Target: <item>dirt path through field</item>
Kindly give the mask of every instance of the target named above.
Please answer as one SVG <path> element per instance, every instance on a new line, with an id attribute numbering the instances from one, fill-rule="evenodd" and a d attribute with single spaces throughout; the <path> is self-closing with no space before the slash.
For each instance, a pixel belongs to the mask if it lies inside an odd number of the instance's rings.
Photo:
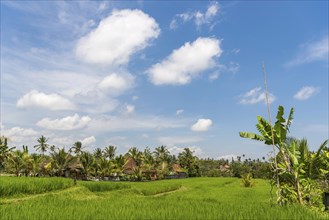
<path id="1" fill-rule="evenodd" d="M 171 191 L 169 191 L 165 192 L 152 195 L 152 197 L 157 197 L 166 195 L 182 191 L 186 191 L 189 190 L 185 187 L 183 186 L 175 190 Z"/>

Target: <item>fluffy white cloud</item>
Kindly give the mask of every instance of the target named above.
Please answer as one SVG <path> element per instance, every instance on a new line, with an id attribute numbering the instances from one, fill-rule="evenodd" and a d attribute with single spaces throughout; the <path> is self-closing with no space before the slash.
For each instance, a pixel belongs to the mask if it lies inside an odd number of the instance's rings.
<path id="1" fill-rule="evenodd" d="M 2 129 L 3 131 L 3 135 L 6 137 L 8 137 L 10 146 L 14 146 L 29 145 L 32 143 L 35 143 L 38 137 L 39 134 L 40 133 L 30 128 L 14 127 L 11 128 L 7 130 L 8 129 L 4 129 L 4 125 Z"/>
<path id="2" fill-rule="evenodd" d="M 96 138 L 93 136 L 89 136 L 91 137 L 87 137 L 85 138 L 81 141 L 83 146 L 86 146 L 91 145 L 96 142 Z"/>
<path id="3" fill-rule="evenodd" d="M 328 43 L 329 39 L 327 35 L 321 39 L 320 40 L 309 43 L 304 44 L 300 46 L 300 50 L 296 57 L 291 61 L 286 65 L 288 66 L 294 66 L 315 61 L 323 61 L 328 62 L 328 55 L 329 47 Z"/>
<path id="4" fill-rule="evenodd" d="M 239 103 L 242 104 L 254 104 L 262 102 L 266 104 L 266 96 L 265 91 L 263 91 L 261 87 L 257 87 L 253 89 L 252 89 L 244 94 L 240 95 L 240 99 L 241 98 Z M 276 98 L 272 93 L 268 93 L 268 97 L 269 103 L 272 103 Z"/>
<path id="5" fill-rule="evenodd" d="M 208 131 L 210 127 L 212 124 L 212 120 L 210 119 L 198 119 L 198 121 L 194 124 L 191 126 L 191 130 L 194 131 L 200 132 L 204 131 Z"/>
<path id="6" fill-rule="evenodd" d="M 306 100 L 308 99 L 320 91 L 320 88 L 309 86 L 304 86 L 306 87 L 302 87 L 294 96 L 295 99 L 302 100 Z"/>
<path id="7" fill-rule="evenodd" d="M 153 65 L 147 72 L 152 83 L 157 85 L 168 84 L 181 85 L 189 83 L 192 79 L 202 72 L 215 66 L 214 58 L 220 56 L 222 52 L 220 45 L 220 40 L 213 38 L 199 38 L 192 43 L 188 42 L 181 47 L 173 51 L 167 58 L 160 63 Z"/>
<path id="8" fill-rule="evenodd" d="M 10 129 L 5 131 L 4 134 L 6 136 L 10 138 L 10 137 L 15 136 L 33 136 L 38 134 L 38 132 L 30 128 L 28 128 L 14 127 Z"/>
<path id="9" fill-rule="evenodd" d="M 97 28 L 92 31 L 87 35 L 81 38 L 78 42 L 76 48 L 76 55 L 83 60 L 90 63 L 113 65 L 120 65 L 128 63 L 131 55 L 147 47 L 152 39 L 157 38 L 160 32 L 159 26 L 153 18 L 139 10 L 132 10 L 127 9 L 123 10 L 114 10 L 109 17 L 106 18 L 101 21 Z"/>
<path id="10" fill-rule="evenodd" d="M 81 117 L 77 114 L 72 115 L 74 116 L 68 116 L 60 119 L 56 119 L 52 120 L 49 118 L 44 118 L 37 122 L 37 125 L 41 127 L 53 130 L 72 130 L 79 129 L 83 128 L 87 126 L 91 120 L 91 118 L 87 116 L 83 116 Z"/>
<path id="11" fill-rule="evenodd" d="M 98 88 L 102 91 L 103 91 L 112 96 L 116 96 L 121 94 L 129 89 L 133 87 L 134 83 L 134 77 L 130 74 L 120 74 L 114 73 L 107 76 L 98 84 Z"/>
<path id="12" fill-rule="evenodd" d="M 35 107 L 43 108 L 55 111 L 58 110 L 71 110 L 75 108 L 74 104 L 72 102 L 65 98 L 59 95 L 54 93 L 52 94 L 47 94 L 40 92 L 36 90 L 33 90 L 26 94 L 18 100 L 16 105 L 18 108 L 22 108 Z"/>
<path id="13" fill-rule="evenodd" d="M 198 28 L 205 24 L 207 25 L 211 25 L 213 21 L 213 20 L 220 10 L 220 8 L 217 2 L 213 2 L 211 3 L 210 3 L 206 11 L 204 12 L 199 11 L 193 12 L 188 12 L 180 14 L 177 14 L 170 24 L 170 29 L 175 29 L 179 26 L 177 25 L 181 22 L 184 23 L 193 20 L 196 25 Z"/>

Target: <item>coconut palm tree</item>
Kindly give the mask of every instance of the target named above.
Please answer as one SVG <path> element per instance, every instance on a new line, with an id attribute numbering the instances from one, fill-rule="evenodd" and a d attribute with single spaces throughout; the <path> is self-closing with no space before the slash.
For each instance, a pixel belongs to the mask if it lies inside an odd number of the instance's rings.
<path id="1" fill-rule="evenodd" d="M 102 158 L 103 155 L 102 152 L 101 148 L 96 148 L 93 153 L 93 155 L 95 158 L 97 160 L 101 158 Z"/>
<path id="2" fill-rule="evenodd" d="M 143 170 L 145 172 L 146 176 L 147 179 L 151 179 L 151 175 L 153 171 L 154 173 L 155 167 L 155 158 L 154 160 L 151 150 L 147 146 L 142 155 L 143 159 L 142 171 Z"/>
<path id="3" fill-rule="evenodd" d="M 162 146 L 155 148 L 154 155 L 155 155 L 155 159 L 158 164 L 161 164 L 163 162 L 167 162 L 168 164 L 169 160 L 169 150 L 166 148 L 167 147 L 162 145 Z"/>
<path id="4" fill-rule="evenodd" d="M 33 147 L 37 149 L 36 150 L 41 152 L 42 154 L 43 156 L 44 154 L 47 150 L 48 146 L 49 148 L 49 144 L 47 144 L 47 142 L 49 139 L 42 135 L 37 141 L 39 143 Z"/>
<path id="5" fill-rule="evenodd" d="M 7 138 L 3 136 L 1 137 L 0 138 L 0 171 L 4 169 L 5 167 L 5 163 L 7 159 L 8 159 L 12 152 L 15 147 L 8 148 L 8 138 Z"/>
<path id="6" fill-rule="evenodd" d="M 62 149 L 58 149 L 57 153 L 56 151 L 52 153 L 51 154 L 52 164 L 51 162 L 52 167 L 57 175 L 58 176 L 63 176 L 65 169 L 72 163 L 74 159 L 69 153 L 65 152 L 65 150 L 63 147 Z"/>
<path id="7" fill-rule="evenodd" d="M 95 159 L 91 153 L 87 152 L 82 152 L 80 157 L 80 161 L 83 167 L 84 173 L 86 178 L 88 178 L 90 175 L 92 171 L 93 165 L 95 161 Z"/>
<path id="8" fill-rule="evenodd" d="M 126 161 L 125 162 L 125 157 L 121 155 L 115 157 L 113 163 L 113 167 L 112 171 L 116 173 L 119 176 L 121 176 L 123 172 L 125 163 Z"/>
<path id="9" fill-rule="evenodd" d="M 84 147 L 83 148 L 82 143 L 81 141 L 77 141 L 77 143 L 76 141 L 70 149 L 70 151 L 72 151 L 78 156 L 81 154 L 82 150 Z"/>
<path id="10" fill-rule="evenodd" d="M 45 158 L 37 154 L 31 154 L 30 156 L 29 165 L 28 163 L 29 168 L 31 171 L 32 176 L 35 176 L 41 172 L 41 168 L 40 166 L 43 162 L 45 159 Z"/>
<path id="11" fill-rule="evenodd" d="M 129 149 L 127 155 L 127 156 L 132 158 L 132 160 L 133 158 L 135 162 L 138 167 L 142 165 L 143 160 L 142 156 L 142 152 L 141 152 L 137 149 L 139 148 L 133 147 Z"/>
<path id="12" fill-rule="evenodd" d="M 108 160 L 112 160 L 115 156 L 115 153 L 117 149 L 117 148 L 111 145 L 107 147 L 106 146 L 103 152 L 103 155 L 104 157 L 110 159 Z"/>
<path id="13" fill-rule="evenodd" d="M 101 157 L 97 162 L 97 167 L 98 175 L 102 178 L 100 179 L 104 180 L 104 177 L 110 174 L 111 170 L 111 166 L 110 161 L 107 160 L 103 157 Z"/>
<path id="14" fill-rule="evenodd" d="M 18 176 L 22 173 L 26 175 L 28 174 L 28 162 L 29 156 L 26 151 L 24 151 L 16 150 L 16 151 L 12 153 L 9 157 L 7 161 L 8 168 L 13 171 L 16 176 Z"/>
<path id="15" fill-rule="evenodd" d="M 198 158 L 195 156 L 194 156 L 192 151 L 188 148 L 184 148 L 184 151 L 180 153 L 179 154 L 178 156 L 179 162 L 181 166 L 182 167 L 188 170 L 189 177 L 190 176 L 194 176 L 198 175 L 198 168 L 199 170 L 198 163 Z"/>

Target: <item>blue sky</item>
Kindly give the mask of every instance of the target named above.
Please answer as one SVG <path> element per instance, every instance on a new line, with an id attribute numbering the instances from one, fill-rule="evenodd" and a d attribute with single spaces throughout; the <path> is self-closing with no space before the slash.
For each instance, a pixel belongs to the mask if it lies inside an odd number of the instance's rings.
<path id="1" fill-rule="evenodd" d="M 245 154 L 253 158 L 267 156 L 271 149 L 261 143 L 239 138 L 238 131 L 256 131 L 255 127 L 257 114 L 267 118 L 261 63 L 265 63 L 273 118 L 279 105 L 283 105 L 288 113 L 291 107 L 295 107 L 295 117 L 290 135 L 298 138 L 307 137 L 313 151 L 328 137 L 328 1 L 223 2 L 191 1 L 139 1 L 135 2 L 83 1 L 68 2 L 56 1 L 35 2 L 1 1 L 1 134 L 9 137 L 12 145 L 19 147 L 23 144 L 33 147 L 41 134 L 49 138 L 49 143 L 68 148 L 76 141 L 81 141 L 91 152 L 94 148 L 112 145 L 118 146 L 118 153 L 125 153 L 131 146 L 143 149 L 148 145 L 151 149 L 164 144 L 175 155 L 185 147 L 191 147 L 199 157 L 228 157 Z"/>

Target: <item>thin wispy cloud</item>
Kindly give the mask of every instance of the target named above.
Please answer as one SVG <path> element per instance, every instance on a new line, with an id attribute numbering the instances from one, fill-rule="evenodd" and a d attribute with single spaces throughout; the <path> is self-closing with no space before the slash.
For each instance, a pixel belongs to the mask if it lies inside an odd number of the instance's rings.
<path id="1" fill-rule="evenodd" d="M 177 110 L 176 111 L 176 115 L 180 115 L 183 114 L 184 110 L 185 109 L 179 109 Z"/>
<path id="2" fill-rule="evenodd" d="M 130 74 L 122 74 L 112 73 L 104 78 L 98 85 L 98 88 L 105 93 L 106 93 L 111 96 L 116 96 L 121 94 L 130 89 L 134 86 L 134 81 L 135 77 Z"/>
<path id="3" fill-rule="evenodd" d="M 183 145 L 200 142 L 201 140 L 202 142 L 203 138 L 194 136 L 162 136 L 158 138 L 159 143 L 165 145 L 171 146 L 176 145 Z"/>
<path id="4" fill-rule="evenodd" d="M 294 59 L 293 59 L 286 64 L 287 67 L 290 67 L 304 64 L 313 62 L 318 61 L 328 62 L 328 56 L 329 46 L 328 44 L 329 40 L 328 35 L 319 40 L 303 44 L 300 46 L 300 50 Z"/>
<path id="5" fill-rule="evenodd" d="M 266 104 L 266 95 L 264 89 L 263 91 L 261 87 L 257 87 L 253 89 L 252 89 L 245 93 L 239 96 L 240 98 L 239 104 L 253 104 L 262 103 Z M 269 103 L 270 103 L 274 102 L 276 98 L 272 93 L 268 93 L 268 99 Z"/>
<path id="6" fill-rule="evenodd" d="M 211 27 L 211 29 L 214 25 L 214 20 L 220 11 L 220 7 L 218 3 L 217 2 L 213 2 L 208 5 L 206 11 L 202 12 L 203 11 L 186 12 L 181 14 L 177 14 L 172 20 L 169 26 L 171 28 L 169 29 L 174 29 L 178 28 L 179 25 L 190 21 L 193 21 L 197 27 L 197 28 L 201 28 L 201 26 L 206 25 Z"/>
<path id="7" fill-rule="evenodd" d="M 295 99 L 300 100 L 306 100 L 310 98 L 320 92 L 320 88 L 311 86 L 305 86 L 301 88 L 294 96 Z"/>

